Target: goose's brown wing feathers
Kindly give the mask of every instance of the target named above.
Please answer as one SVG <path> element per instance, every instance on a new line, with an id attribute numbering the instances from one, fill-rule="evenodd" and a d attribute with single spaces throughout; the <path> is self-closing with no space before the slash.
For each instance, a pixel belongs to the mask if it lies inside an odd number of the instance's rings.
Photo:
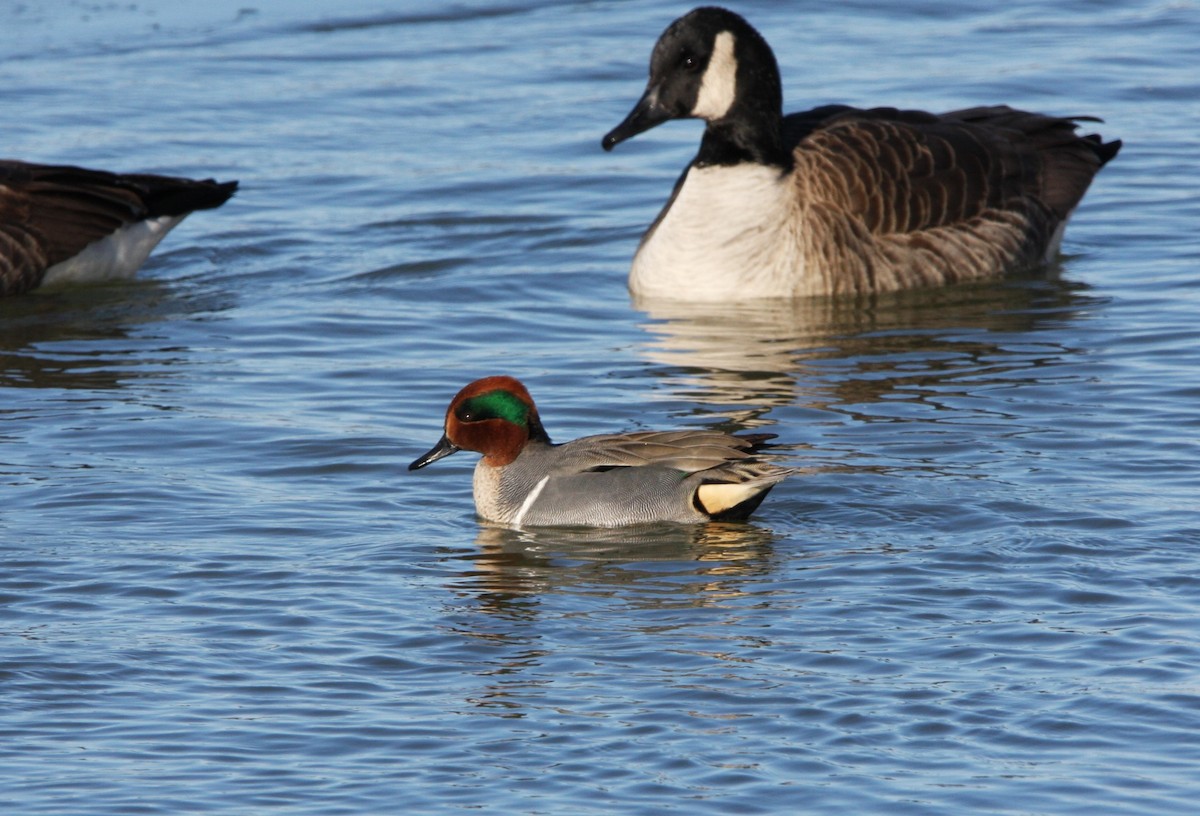
<path id="1" fill-rule="evenodd" d="M 131 223 L 152 217 L 182 215 L 194 210 L 218 207 L 236 191 L 237 182 L 221 183 L 143 174 L 117 174 L 75 167 L 39 165 L 0 160 L 0 295 L 17 294 L 37 286 L 47 269 L 79 253 L 90 244 Z"/>
<path id="2" fill-rule="evenodd" d="M 859 110 L 836 105 L 787 118 L 788 135 L 797 140 L 795 158 L 819 168 L 825 194 L 851 212 L 859 213 L 872 234 L 902 233 L 954 225 L 982 215 L 986 210 L 1042 208 L 1049 219 L 1062 220 L 1077 205 L 1098 169 L 1117 152 L 1119 142 L 1102 144 L 1096 136 L 1081 137 L 1075 133 L 1079 118 L 1050 117 L 1000 106 L 968 109 L 940 115 L 887 108 Z"/>
<path id="3" fill-rule="evenodd" d="M 883 108 L 867 110 L 831 106 L 786 118 L 785 134 L 795 141 L 796 178 L 821 238 L 813 251 L 842 273 L 829 283 L 831 291 L 880 291 L 994 275 L 1043 259 L 1057 230 L 1078 203 L 1098 169 L 1118 152 L 1120 142 L 1102 143 L 1098 137 L 1076 135 L 1078 118 L 1051 117 L 998 106 L 936 114 Z"/>
<path id="4" fill-rule="evenodd" d="M 1022 111 L 1004 105 L 973 108 L 947 113 L 940 118 L 947 123 L 962 123 L 1006 141 L 1014 154 L 1008 161 L 1019 161 L 1026 166 L 1022 175 L 1023 191 L 1041 201 L 1056 218 L 1066 218 L 1078 204 L 1099 169 L 1114 157 L 1122 146 L 1120 140 L 1104 143 L 1098 134 L 1079 135 L 1076 131 L 1080 122 L 1100 122 L 1099 118 L 1083 116 L 1056 117 Z M 1038 161 L 1029 160 L 1031 153 Z"/>

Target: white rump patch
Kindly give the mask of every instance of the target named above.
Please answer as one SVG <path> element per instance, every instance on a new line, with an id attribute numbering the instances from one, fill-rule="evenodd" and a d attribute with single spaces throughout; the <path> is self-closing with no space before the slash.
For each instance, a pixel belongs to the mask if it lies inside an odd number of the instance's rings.
<path id="1" fill-rule="evenodd" d="M 129 224 L 106 237 L 90 244 L 74 256 L 49 268 L 42 281 L 42 288 L 132 278 L 159 242 L 186 217 L 182 216 L 162 216 Z"/>
<path id="2" fill-rule="evenodd" d="M 1057 226 L 1048 243 L 1043 259 L 1043 263 L 1052 263 L 1058 256 L 1060 252 L 1066 227 L 1069 220 L 1074 211 L 1073 209 Z"/>
<path id="3" fill-rule="evenodd" d="M 712 54 L 703 76 L 695 105 L 692 111 L 693 116 L 707 120 L 717 120 L 725 116 L 735 100 L 736 92 L 737 61 L 734 52 L 734 35 L 727 31 L 721 31 L 716 37 Z"/>

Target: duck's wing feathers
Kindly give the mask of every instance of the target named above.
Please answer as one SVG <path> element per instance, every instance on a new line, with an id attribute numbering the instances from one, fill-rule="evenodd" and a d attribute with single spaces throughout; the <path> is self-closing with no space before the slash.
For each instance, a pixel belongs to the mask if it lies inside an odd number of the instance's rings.
<path id="1" fill-rule="evenodd" d="M 0 160 L 0 294 L 16 294 L 38 286 L 46 269 L 79 253 L 90 244 L 131 223 L 160 216 L 179 216 L 195 210 L 220 206 L 234 194 L 238 183 L 195 180 L 145 174 L 117 174 L 75 167 L 40 165 Z"/>
<path id="2" fill-rule="evenodd" d="M 713 478 L 718 478 L 718 472 L 728 479 L 755 478 L 779 471 L 787 475 L 785 470 L 755 457 L 755 453 L 764 442 L 774 436 L 769 434 L 745 435 L 736 436 L 717 431 L 683 430 L 679 431 L 653 431 L 589 436 L 565 444 L 571 448 L 570 460 L 583 472 L 655 466 L 690 474 L 712 471 Z"/>
<path id="3" fill-rule="evenodd" d="M 810 186 L 809 196 L 858 215 L 872 234 L 911 233 L 970 221 L 990 211 L 1042 209 L 1046 221 L 1063 221 L 1080 200 L 1097 170 L 1117 152 L 1120 142 L 1102 143 L 1097 136 L 1077 136 L 1075 127 L 1086 117 L 1060 118 L 1025 112 L 1002 106 L 975 108 L 938 115 L 890 108 L 862 110 L 841 106 L 828 106 L 785 118 L 785 135 L 793 144 L 798 177 Z"/>

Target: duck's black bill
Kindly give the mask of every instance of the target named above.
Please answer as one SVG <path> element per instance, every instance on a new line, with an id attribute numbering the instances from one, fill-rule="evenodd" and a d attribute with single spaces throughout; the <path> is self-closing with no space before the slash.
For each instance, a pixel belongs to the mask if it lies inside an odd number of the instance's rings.
<path id="1" fill-rule="evenodd" d="M 437 444 L 429 451 L 411 463 L 408 467 L 409 471 L 418 469 L 461 450 L 462 449 L 452 444 L 444 434 Z"/>
<path id="2" fill-rule="evenodd" d="M 602 146 L 605 151 L 610 151 L 619 143 L 648 130 L 672 118 L 671 114 L 656 103 L 657 92 L 648 89 L 626 118 L 602 139 Z"/>

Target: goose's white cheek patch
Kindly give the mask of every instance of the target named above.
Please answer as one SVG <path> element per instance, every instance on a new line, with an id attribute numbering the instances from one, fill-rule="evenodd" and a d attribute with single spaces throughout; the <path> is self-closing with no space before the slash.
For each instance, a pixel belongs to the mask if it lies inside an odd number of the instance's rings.
<path id="1" fill-rule="evenodd" d="M 726 30 L 717 34 L 712 55 L 702 77 L 697 99 L 692 111 L 692 116 L 712 121 L 724 117 L 734 103 L 736 91 L 737 62 L 734 52 L 734 35 Z"/>

